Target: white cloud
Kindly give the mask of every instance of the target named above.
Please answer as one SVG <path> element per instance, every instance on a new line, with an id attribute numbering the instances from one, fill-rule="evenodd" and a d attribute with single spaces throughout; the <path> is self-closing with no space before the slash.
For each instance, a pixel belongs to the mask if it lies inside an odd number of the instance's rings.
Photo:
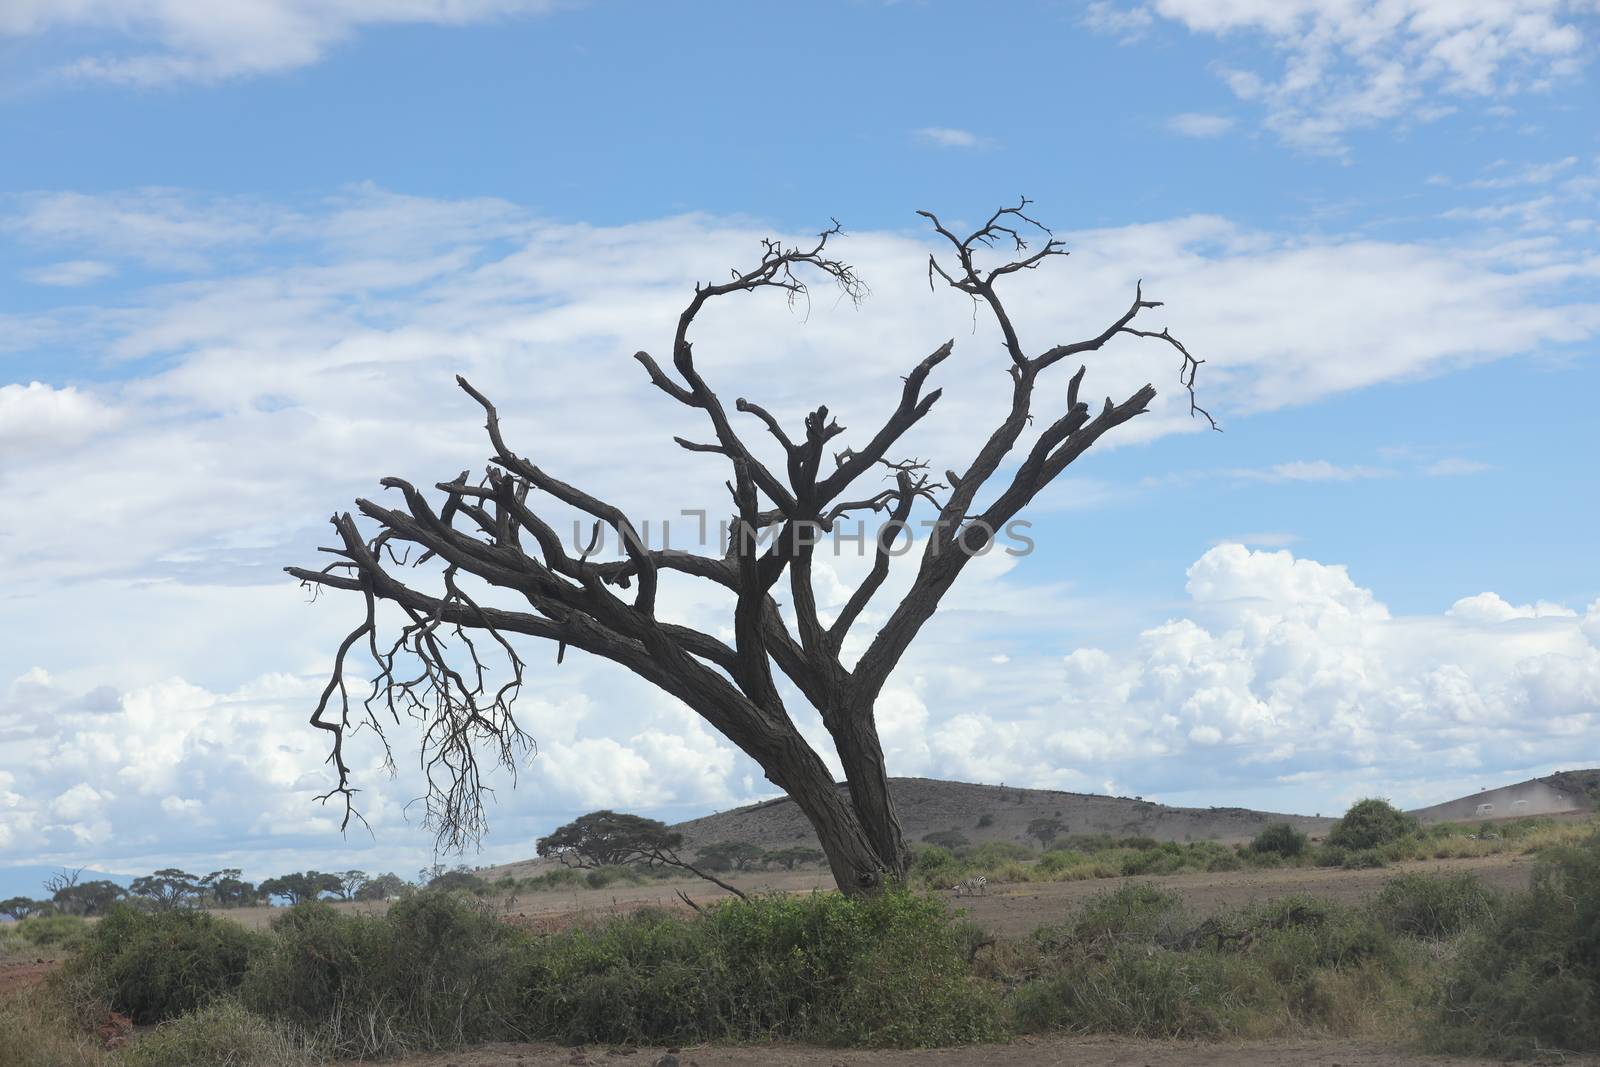
<path id="1" fill-rule="evenodd" d="M 1362 465 L 1339 465 L 1326 460 L 1292 461 L 1276 464 L 1266 468 L 1236 468 L 1226 471 L 1230 476 L 1246 480 L 1269 482 L 1298 482 L 1349 481 L 1390 476 L 1393 472 L 1386 469 Z"/>
<path id="2" fill-rule="evenodd" d="M 1528 163 L 1513 167 L 1503 161 L 1491 170 L 1499 172 L 1495 176 L 1475 180 L 1467 183 L 1470 188 L 1495 189 L 1508 188 L 1523 185 L 1538 185 L 1547 184 L 1559 178 L 1578 163 L 1577 156 L 1569 156 L 1547 163 Z"/>
<path id="3" fill-rule="evenodd" d="M 117 269 L 110 264 L 93 260 L 71 260 L 50 264 L 24 272 L 24 277 L 35 284 L 56 287 L 76 287 L 91 284 L 113 276 Z"/>
<path id="4" fill-rule="evenodd" d="M 56 388 L 34 380 L 27 385 L 11 384 L 0 386 L 0 448 L 13 453 L 76 444 L 99 432 L 112 429 L 120 414 L 96 398 L 71 386 Z"/>
<path id="5" fill-rule="evenodd" d="M 11 0 L 0 8 L 0 35 L 21 37 L 53 32 L 92 31 L 125 39 L 129 48 L 109 54 L 83 56 L 65 67 L 71 77 L 140 85 L 186 81 L 206 82 L 296 68 L 316 62 L 333 46 L 367 26 L 412 23 L 459 25 L 550 11 L 553 0 L 250 0 L 219 4 L 193 0 Z"/>
<path id="6" fill-rule="evenodd" d="M 987 139 L 965 129 L 945 127 L 925 127 L 916 131 L 916 137 L 922 143 L 942 148 L 970 149 L 984 147 L 988 144 Z"/>
<path id="7" fill-rule="evenodd" d="M 1424 469 L 1424 473 L 1430 476 L 1462 476 L 1480 473 L 1493 469 L 1492 465 L 1481 461 L 1453 457 L 1438 460 L 1427 465 Z"/>
<path id="8" fill-rule="evenodd" d="M 1217 545 L 1235 543 L 1247 546 L 1257 546 L 1273 548 L 1287 547 L 1299 541 L 1300 537 L 1293 533 L 1278 531 L 1245 534 L 1217 539 L 1213 544 Z"/>
<path id="9" fill-rule="evenodd" d="M 1317 152 L 1342 153 L 1348 132 L 1382 123 L 1429 122 L 1453 110 L 1450 99 L 1496 99 L 1541 90 L 1578 72 L 1586 56 L 1585 16 L 1591 9 L 1582 0 L 1300 0 L 1155 0 L 1114 9 L 1100 3 L 1091 9 L 1088 25 L 1126 38 L 1143 30 L 1157 16 L 1178 22 L 1191 31 L 1229 38 L 1249 34 L 1283 57 L 1277 72 L 1222 67 L 1221 74 L 1236 96 L 1264 108 L 1267 126 L 1290 143 Z"/>
<path id="10" fill-rule="evenodd" d="M 1182 113 L 1170 117 L 1166 124 L 1169 130 L 1182 136 L 1200 139 L 1218 138 L 1233 128 L 1235 120 L 1229 116 L 1198 113 Z"/>

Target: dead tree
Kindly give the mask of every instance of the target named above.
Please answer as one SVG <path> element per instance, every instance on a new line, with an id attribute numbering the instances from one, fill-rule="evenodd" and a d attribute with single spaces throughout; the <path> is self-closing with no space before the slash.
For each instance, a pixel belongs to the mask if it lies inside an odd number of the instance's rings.
<path id="1" fill-rule="evenodd" d="M 896 407 L 866 441 L 836 450 L 831 443 L 846 430 L 819 406 L 792 435 L 765 407 L 740 397 L 732 407 L 774 437 L 785 466 L 775 470 L 758 459 L 695 362 L 691 336 L 698 314 L 713 300 L 768 288 L 804 297 L 806 273 L 829 280 L 853 299 L 865 292 L 853 269 L 831 255 L 837 222 L 808 248 L 767 240 L 759 263 L 721 283 L 699 284 L 677 323 L 669 371 L 644 351 L 635 354 L 653 384 L 673 401 L 705 414 L 710 440 L 675 439 L 684 449 L 726 457 L 735 512 L 726 552 L 701 554 L 649 547 L 622 509 L 550 474 L 504 440 L 495 404 L 462 377 L 457 384 L 483 408 L 492 455 L 481 480 L 464 473 L 434 486 L 439 504 L 406 480 L 390 477 L 380 483 L 400 496 L 396 507 L 358 499 L 365 529 L 348 512 L 334 516 L 336 562 L 324 569 L 286 568 L 309 587 L 361 594 L 365 616 L 343 641 L 310 723 L 328 733 L 337 784 L 323 799 L 339 796 L 351 818 L 354 792 L 343 746 L 350 729 L 363 722 L 383 736 L 383 720 L 407 711 L 421 723 L 428 814 L 444 845 L 458 847 L 484 830 L 478 744 L 511 771 L 531 743 L 512 717 L 512 702 L 524 682 L 526 638 L 553 642 L 557 664 L 571 647 L 619 664 L 685 703 L 748 756 L 797 803 L 815 829 L 839 888 L 850 893 L 872 892 L 905 873 L 907 856 L 874 716 L 874 704 L 895 667 L 961 572 L 1031 500 L 1106 433 L 1146 411 L 1157 392 L 1150 384 L 1095 411 L 1081 395 L 1083 365 L 1067 381 L 1064 409 L 1051 404 L 1025 454 L 1018 444 L 1034 422 L 1035 388 L 1047 371 L 1124 335 L 1155 339 L 1175 349 L 1192 413 L 1211 419 L 1194 401 L 1197 361 L 1169 332 L 1136 328 L 1137 316 L 1161 305 L 1136 290 L 1131 304 L 1095 336 L 1029 354 L 999 293 L 1005 277 L 1067 253 L 1062 242 L 1027 214 L 1025 198 L 962 237 L 929 212 L 919 212 L 947 246 L 947 259 L 930 256 L 927 276 L 965 294 L 995 317 L 1009 363 L 1011 406 L 967 465 L 934 482 L 927 465 L 896 454 L 897 442 L 937 404 L 942 392 L 924 385 L 954 347 L 949 340 L 909 369 Z M 812 589 L 816 540 L 846 517 L 873 513 L 882 520 L 869 573 L 834 618 L 823 617 Z M 918 504 L 935 512 L 910 590 L 852 665 L 840 658 L 846 638 L 884 582 Z M 656 617 L 657 590 L 663 574 L 714 582 L 734 594 L 732 641 Z M 786 710 L 779 675 L 821 715 L 846 774 L 842 791 Z M 622 555 L 605 560 L 563 545 L 550 509 L 565 505 L 614 533 Z M 344 675 L 358 644 L 375 660 L 378 672 L 358 713 Z M 381 602 L 397 606 L 398 635 L 384 646 L 378 638 Z M 482 652 L 494 647 L 510 669 L 498 688 L 489 684 Z M 893 487 L 864 494 L 851 492 L 870 472 L 886 470 Z M 779 609 L 779 582 L 787 576 L 793 632 Z M 516 606 L 481 604 L 485 587 Z M 427 586 L 401 571 L 426 565 Z"/>

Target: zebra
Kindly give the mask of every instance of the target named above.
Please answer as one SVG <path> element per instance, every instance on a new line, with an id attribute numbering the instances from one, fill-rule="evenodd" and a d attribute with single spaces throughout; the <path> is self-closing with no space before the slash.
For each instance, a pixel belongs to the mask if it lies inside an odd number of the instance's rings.
<path id="1" fill-rule="evenodd" d="M 972 895 L 982 894 L 987 895 L 988 880 L 986 876 L 979 875 L 969 878 L 951 887 L 955 896 Z"/>

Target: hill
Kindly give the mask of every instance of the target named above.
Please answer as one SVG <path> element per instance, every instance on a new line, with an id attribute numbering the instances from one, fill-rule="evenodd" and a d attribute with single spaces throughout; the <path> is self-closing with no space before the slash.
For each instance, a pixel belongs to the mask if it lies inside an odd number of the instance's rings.
<path id="1" fill-rule="evenodd" d="M 1246 841 L 1270 823 L 1287 822 L 1311 836 L 1322 836 L 1334 819 L 1232 807 L 1184 808 L 1132 798 L 916 778 L 894 778 L 891 784 L 907 842 L 918 842 L 934 831 L 957 831 L 975 845 L 996 841 L 1036 845 L 1027 835 L 1027 826 L 1034 818 L 1054 818 L 1066 825 L 1063 834 L 1106 833 L 1120 837 L 1140 836 L 1173 841 L 1217 840 L 1227 843 Z M 1461 797 L 1410 812 L 1425 823 L 1589 811 L 1600 809 L 1600 768 L 1562 772 Z M 716 841 L 743 841 L 771 850 L 791 846 L 816 847 L 815 836 L 795 803 L 787 796 L 674 824 L 673 829 L 685 835 L 685 855 Z M 543 870 L 545 862 L 532 859 L 491 868 L 487 875 L 525 877 Z M 1481 804 L 1494 805 L 1486 815 L 1478 812 Z"/>
<path id="2" fill-rule="evenodd" d="M 1595 810 L 1600 799 L 1600 768 L 1560 772 L 1506 786 L 1489 789 L 1410 812 L 1426 824 L 1487 818 L 1519 817 Z"/>
<path id="3" fill-rule="evenodd" d="M 1140 799 L 916 778 L 893 778 L 890 783 L 907 841 L 916 843 L 929 833 L 954 830 L 975 844 L 999 841 L 1036 845 L 1025 830 L 1034 818 L 1057 818 L 1066 826 L 1062 834 L 1107 833 L 1117 836 L 1142 836 L 1175 841 L 1221 840 L 1229 842 L 1247 840 L 1271 822 L 1288 822 L 1307 833 L 1320 835 L 1333 823 L 1331 819 L 1229 807 L 1195 808 L 1172 807 Z M 685 854 L 717 841 L 745 841 L 767 849 L 795 846 L 816 847 L 816 838 L 798 806 L 788 797 L 779 798 L 675 824 L 672 828 L 685 836 Z M 532 860 L 493 868 L 491 875 L 523 877 L 542 869 L 541 861 Z"/>

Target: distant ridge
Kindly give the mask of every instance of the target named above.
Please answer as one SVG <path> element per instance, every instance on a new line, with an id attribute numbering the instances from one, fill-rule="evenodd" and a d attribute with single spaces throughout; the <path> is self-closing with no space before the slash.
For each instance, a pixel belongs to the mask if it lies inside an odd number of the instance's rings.
<path id="1" fill-rule="evenodd" d="M 915 843 L 934 831 L 957 831 L 974 845 L 995 841 L 1038 845 L 1026 835 L 1028 823 L 1038 817 L 1056 818 L 1066 825 L 1062 833 L 1106 833 L 1119 837 L 1141 836 L 1176 842 L 1214 840 L 1228 843 L 1248 840 L 1270 823 L 1285 822 L 1316 838 L 1326 834 L 1334 818 L 1262 811 L 1236 807 L 1187 808 L 1122 797 L 917 778 L 892 778 L 890 784 L 907 842 Z M 1466 796 L 1412 811 L 1424 823 L 1592 811 L 1600 807 L 1600 769 L 1566 771 Z M 816 846 L 816 837 L 795 803 L 786 796 L 674 824 L 673 829 L 685 835 L 685 854 L 717 841 L 746 841 L 769 850 L 790 846 Z M 492 874 L 522 877 L 543 869 L 545 862 L 532 859 L 491 868 Z M 1482 803 L 1494 806 L 1490 813 L 1478 814 Z"/>
<path id="2" fill-rule="evenodd" d="M 1413 811 L 1425 824 L 1486 818 L 1501 818 L 1556 814 L 1578 811 L 1594 811 L 1600 801 L 1600 768 L 1560 772 L 1506 786 L 1483 789 L 1476 793 Z"/>

